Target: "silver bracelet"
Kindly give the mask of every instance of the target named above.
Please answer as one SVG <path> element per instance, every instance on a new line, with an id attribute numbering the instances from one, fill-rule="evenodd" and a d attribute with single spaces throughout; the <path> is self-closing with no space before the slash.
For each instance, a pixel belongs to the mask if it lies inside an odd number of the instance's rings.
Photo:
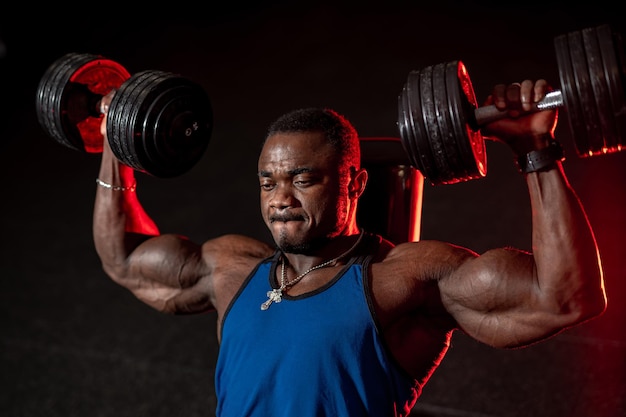
<path id="1" fill-rule="evenodd" d="M 129 191 L 134 192 L 136 189 L 136 181 L 130 186 L 129 187 L 117 186 L 110 184 L 107 183 L 103 181 L 98 178 L 96 178 L 96 184 L 101 187 L 112 190 L 113 191 Z"/>

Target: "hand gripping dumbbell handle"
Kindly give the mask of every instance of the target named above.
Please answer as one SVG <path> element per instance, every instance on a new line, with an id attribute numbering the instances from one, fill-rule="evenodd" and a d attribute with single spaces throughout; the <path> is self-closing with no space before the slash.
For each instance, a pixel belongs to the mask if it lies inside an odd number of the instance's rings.
<path id="1" fill-rule="evenodd" d="M 476 122 L 479 127 L 483 126 L 493 121 L 508 117 L 507 112 L 500 110 L 494 105 L 479 107 L 474 110 L 474 114 Z M 538 102 L 533 104 L 533 108 L 527 112 L 523 113 L 524 114 L 533 113 L 538 111 L 550 109 L 559 107 L 563 105 L 563 96 L 560 90 L 555 90 L 546 94 L 543 99 Z"/>

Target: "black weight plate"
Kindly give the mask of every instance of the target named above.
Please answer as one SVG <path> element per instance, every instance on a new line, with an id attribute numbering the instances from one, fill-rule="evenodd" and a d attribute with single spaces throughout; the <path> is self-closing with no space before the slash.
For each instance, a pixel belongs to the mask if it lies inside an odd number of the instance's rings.
<path id="1" fill-rule="evenodd" d="M 110 105 L 107 132 L 109 132 L 109 141 L 113 151 L 118 158 L 127 165 L 135 169 L 158 177 L 160 169 L 145 150 L 146 145 L 142 124 L 150 104 L 149 97 L 151 85 L 158 85 L 171 75 L 168 73 L 157 71 L 144 71 L 134 74 L 116 93 Z"/>
<path id="2" fill-rule="evenodd" d="M 425 169 L 420 159 L 416 146 L 416 140 L 414 135 L 414 131 L 412 117 L 412 108 L 410 102 L 409 95 L 411 90 L 420 87 L 417 85 L 410 85 L 413 77 L 408 77 L 407 81 L 404 86 L 399 102 L 401 114 L 401 118 L 403 122 L 400 132 L 401 140 L 403 146 L 410 161 L 412 166 L 424 174 Z"/>
<path id="3" fill-rule="evenodd" d="M 587 156 L 590 148 L 587 134 L 587 130 L 584 124 L 585 119 L 578 95 L 572 62 L 572 58 L 570 54 L 568 38 L 567 33 L 554 38 L 554 44 L 561 87 L 562 94 L 571 134 L 574 140 L 576 149 L 579 156 Z"/>
<path id="4" fill-rule="evenodd" d="M 212 108 L 207 94 L 201 87 L 188 79 L 179 75 L 160 71 L 144 71 L 134 75 L 116 95 L 120 94 L 120 115 L 111 122 L 118 123 L 118 135 L 114 135 L 114 140 L 126 163 L 134 168 L 155 176 L 164 178 L 177 176 L 186 172 L 197 163 L 204 153 L 209 143 L 213 122 Z M 112 102 L 110 112 L 118 114 Z"/>
<path id="5" fill-rule="evenodd" d="M 421 71 L 414 70 L 410 72 L 407 83 L 408 87 L 407 91 L 408 103 L 410 107 L 410 117 L 414 140 L 414 147 L 416 151 L 416 157 L 423 168 L 422 175 L 430 180 L 431 184 L 435 185 L 439 183 L 438 179 L 439 173 L 436 168 L 436 164 L 433 158 L 427 131 L 423 121 L 423 111 L 421 103 L 420 78 Z"/>
<path id="6" fill-rule="evenodd" d="M 80 142 L 80 137 L 76 140 L 76 136 L 79 136 L 77 131 L 72 131 L 66 132 L 65 123 L 67 119 L 63 116 L 62 105 L 62 101 L 63 93 L 67 87 L 71 76 L 78 68 L 96 57 L 92 55 L 73 54 L 65 55 L 54 62 L 48 67 L 41 79 L 37 88 L 36 107 L 36 113 L 39 122 L 48 135 L 63 145 L 76 150 L 82 150 L 83 146 Z"/>
<path id="7" fill-rule="evenodd" d="M 160 94 L 169 89 L 164 83 L 171 75 L 165 72 L 148 70 L 137 74 L 137 83 L 134 88 L 133 103 L 132 109 L 129 113 L 130 117 L 125 129 L 126 135 L 125 141 L 130 150 L 140 162 L 143 170 L 152 175 L 158 177 L 169 177 L 175 175 L 166 175 L 161 172 L 165 170 L 169 171 L 168 165 L 168 161 L 159 161 L 160 157 L 150 150 L 155 139 L 145 135 L 146 124 L 153 101 Z M 185 171 L 192 167 L 188 166 Z"/>
<path id="8" fill-rule="evenodd" d="M 135 74 L 116 92 L 111 101 L 109 108 L 106 127 L 108 136 L 109 143 L 113 152 L 118 159 L 125 164 L 139 171 L 150 173 L 144 166 L 146 161 L 142 161 L 137 154 L 135 141 L 143 140 L 139 134 L 135 135 L 136 115 L 141 105 L 144 81 L 146 74 L 142 72 Z M 153 75 L 149 81 L 153 81 Z"/>
<path id="9" fill-rule="evenodd" d="M 91 54 L 69 53 L 58 59 L 47 69 L 38 86 L 36 107 L 38 120 L 41 125 L 51 137 L 60 143 L 72 149 L 94 153 L 101 152 L 103 136 L 99 133 L 102 116 L 97 108 L 97 104 L 101 97 L 113 89 L 119 87 L 129 76 L 128 72 L 120 64 L 100 56 Z"/>
<path id="10" fill-rule="evenodd" d="M 412 136 L 412 128 L 410 124 L 410 108 L 408 103 L 407 90 L 407 85 L 406 82 L 398 99 L 398 127 L 402 146 L 408 158 L 411 165 L 422 172 L 423 172 L 423 167 L 421 166 L 416 158 L 417 154 L 413 148 L 413 143 L 414 139 Z"/>
<path id="11" fill-rule="evenodd" d="M 584 118 L 584 123 L 587 133 L 587 138 L 589 146 L 586 150 L 590 155 L 600 153 L 604 147 L 604 142 L 596 102 L 591 84 L 590 76 L 585 52 L 583 39 L 581 30 L 568 33 L 568 41 L 570 54 L 575 82 L 575 86 Z"/>
<path id="12" fill-rule="evenodd" d="M 487 160 L 484 139 L 477 127 L 474 114 L 477 104 L 473 87 L 466 68 L 462 61 L 453 61 L 446 64 L 446 89 L 448 97 L 449 111 L 459 147 L 463 165 L 467 170 L 467 176 L 457 178 L 458 182 L 482 178 L 487 174 Z"/>
<path id="13" fill-rule="evenodd" d="M 142 71 L 135 74 L 119 89 L 111 101 L 107 123 L 107 130 L 112 150 L 118 159 L 127 165 L 137 170 L 156 176 L 151 170 L 151 160 L 145 156 L 143 141 L 142 128 L 137 124 L 141 121 L 138 113 L 142 112 L 142 107 L 146 107 L 146 96 L 149 91 L 145 86 L 162 81 L 166 73 L 146 71 Z"/>
<path id="14" fill-rule="evenodd" d="M 613 31 L 609 25 L 603 25 L 596 28 L 596 33 L 600 49 L 607 83 L 612 105 L 612 113 L 617 129 L 617 136 L 616 140 L 612 142 L 612 147 L 608 148 L 607 152 L 611 153 L 623 150 L 623 141 L 626 136 L 626 109 L 625 90 L 626 84 L 625 79 L 626 73 L 623 41 L 620 34 Z"/>
<path id="15" fill-rule="evenodd" d="M 448 93 L 446 87 L 446 63 L 438 64 L 433 67 L 433 94 L 437 121 L 441 134 L 441 139 L 445 149 L 445 152 L 451 172 L 448 178 L 448 183 L 458 182 L 458 178 L 464 178 L 467 174 L 467 170 L 461 162 L 457 140 L 449 111 Z"/>
<path id="16" fill-rule="evenodd" d="M 436 169 L 438 174 L 436 180 L 439 184 L 443 184 L 447 183 L 454 178 L 448 163 L 438 123 L 434 101 L 433 84 L 433 65 L 423 69 L 420 74 L 420 94 L 423 120 L 427 134 L 426 138 L 429 143 Z"/>
<path id="17" fill-rule="evenodd" d="M 583 43 L 587 60 L 588 69 L 592 90 L 597 108 L 598 119 L 600 123 L 603 143 L 601 152 L 606 153 L 608 149 L 613 149 L 618 141 L 617 127 L 613 116 L 611 100 L 607 82 L 605 76 L 604 65 L 602 59 L 599 43 L 595 28 L 587 28 L 582 31 Z"/>
<path id="18" fill-rule="evenodd" d="M 407 125 L 406 134 L 409 151 L 409 156 L 414 163 L 413 165 L 425 175 L 428 166 L 425 166 L 420 156 L 417 146 L 417 140 L 415 136 L 415 121 L 413 120 L 414 110 L 414 105 L 418 106 L 417 112 L 420 112 L 419 103 L 413 104 L 411 99 L 419 93 L 419 77 L 416 77 L 416 71 L 411 71 L 408 76 L 404 91 L 404 108 L 406 113 Z"/>
<path id="19" fill-rule="evenodd" d="M 145 118 L 143 135 L 147 153 L 151 155 L 156 167 L 165 168 L 157 174 L 162 177 L 179 175 L 190 169 L 202 156 L 208 145 L 211 133 L 213 121 L 210 101 L 204 90 L 198 85 L 183 77 L 173 76 L 161 83 L 162 89 L 169 88 L 160 93 L 155 99 L 150 101 L 151 105 Z"/>

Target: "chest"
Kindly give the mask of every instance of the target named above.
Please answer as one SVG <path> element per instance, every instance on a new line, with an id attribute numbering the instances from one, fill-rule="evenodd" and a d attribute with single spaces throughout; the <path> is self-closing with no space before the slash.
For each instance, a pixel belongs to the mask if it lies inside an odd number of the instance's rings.
<path id="1" fill-rule="evenodd" d="M 235 297 L 224 317 L 223 330 L 225 336 L 229 328 L 248 335 L 276 335 L 282 332 L 284 337 L 292 337 L 300 341 L 308 339 L 312 336 L 335 331 L 360 332 L 358 323 L 362 323 L 367 327 L 373 324 L 364 289 L 362 273 L 360 265 L 351 265 L 342 267 L 338 274 L 325 277 L 324 281 L 317 281 L 315 285 L 301 285 L 298 292 L 293 288 L 276 296 L 276 283 L 272 273 L 276 271 L 269 263 L 261 266 Z M 289 327 L 289 336 L 282 330 L 285 326 Z"/>

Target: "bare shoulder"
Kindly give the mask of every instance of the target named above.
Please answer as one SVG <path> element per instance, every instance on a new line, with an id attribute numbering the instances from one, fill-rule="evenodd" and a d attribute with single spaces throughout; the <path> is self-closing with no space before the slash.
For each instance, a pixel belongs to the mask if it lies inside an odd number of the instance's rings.
<path id="1" fill-rule="evenodd" d="M 402 277 L 412 280 L 426 281 L 436 279 L 440 279 L 447 271 L 455 269 L 468 259 L 475 258 L 477 254 L 466 248 L 445 242 L 434 240 L 424 240 L 426 241 L 410 242 L 400 244 L 391 248 L 380 257 L 376 265 L 384 270 L 387 268 L 397 269 Z"/>
<path id="2" fill-rule="evenodd" d="M 428 314 L 445 314 L 438 288 L 439 281 L 449 276 L 461 265 L 466 261 L 476 257 L 475 253 L 465 248 L 444 242 L 432 240 L 402 243 L 382 253 L 370 268 L 372 292 L 378 314 L 390 323 L 412 311 L 419 310 Z"/>
<path id="3" fill-rule="evenodd" d="M 275 250 L 272 246 L 263 241 L 246 236 L 237 234 L 228 234 L 206 241 L 202 246 L 202 258 L 213 274 L 221 268 L 225 268 L 240 274 L 242 270 L 251 269 L 250 265 L 255 265 L 261 260 L 273 254 Z"/>
<path id="4" fill-rule="evenodd" d="M 203 250 L 209 257 L 213 255 L 228 256 L 238 256 L 259 258 L 263 258 L 269 256 L 274 252 L 275 248 L 265 242 L 248 236 L 237 234 L 226 234 L 206 241 L 203 245 Z"/>
<path id="5" fill-rule="evenodd" d="M 202 246 L 202 257 L 205 264 L 209 269 L 214 297 L 213 304 L 219 313 L 223 312 L 244 281 L 260 261 L 270 256 L 275 252 L 275 248 L 263 241 L 239 234 L 227 234 L 206 241 Z"/>

